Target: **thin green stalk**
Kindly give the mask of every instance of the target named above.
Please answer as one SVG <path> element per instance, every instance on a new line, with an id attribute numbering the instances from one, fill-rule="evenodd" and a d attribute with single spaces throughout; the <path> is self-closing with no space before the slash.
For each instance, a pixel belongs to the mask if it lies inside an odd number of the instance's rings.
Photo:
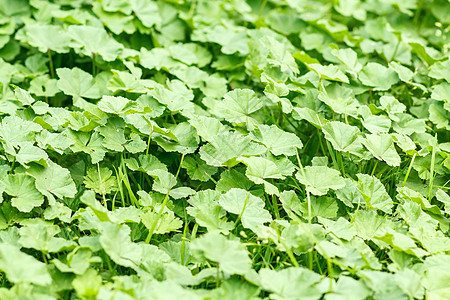
<path id="1" fill-rule="evenodd" d="M 285 241 L 280 240 L 281 243 L 286 250 L 286 252 L 293 265 L 298 268 L 299 266 L 299 265 L 294 255 L 293 254 L 292 250 L 288 247 L 287 246 L 284 242 Z"/>
<path id="2" fill-rule="evenodd" d="M 153 130 L 152 130 L 149 135 L 147 144 L 146 155 L 150 154 L 149 153 L 149 149 L 151 141 L 152 133 L 153 135 Z"/>
<path id="3" fill-rule="evenodd" d="M 338 165 L 334 151 L 331 145 L 327 140 L 326 142 L 327 148 L 332 160 L 334 168 L 337 170 L 339 170 L 339 165 Z"/>
<path id="4" fill-rule="evenodd" d="M 272 195 L 272 206 L 274 209 L 274 211 L 276 219 L 280 219 L 279 207 L 278 206 L 277 200 L 275 196 L 276 195 Z"/>
<path id="5" fill-rule="evenodd" d="M 373 168 L 371 174 L 371 176 L 373 176 L 375 172 L 378 162 L 378 160 L 376 160 Z"/>
<path id="6" fill-rule="evenodd" d="M 187 230 L 188 228 L 189 222 L 187 219 L 186 210 L 184 210 L 185 214 L 185 225 L 184 225 L 182 241 L 181 248 L 181 264 L 184 265 L 185 265 L 185 251 Z"/>
<path id="7" fill-rule="evenodd" d="M 106 199 L 104 191 L 103 183 L 100 171 L 99 163 L 97 163 L 97 167 L 98 173 L 100 184 L 100 188 L 102 192 L 103 203 L 106 208 L 107 206 Z"/>
<path id="8" fill-rule="evenodd" d="M 240 214 L 239 214 L 237 219 L 235 223 L 235 225 L 236 227 L 241 218 L 246 208 L 248 201 L 248 199 L 250 194 L 248 192 L 245 200 L 244 205 Z"/>
<path id="9" fill-rule="evenodd" d="M 157 225 L 164 210 L 170 197 L 169 198 L 169 194 L 172 188 L 169 188 L 164 198 L 163 202 L 159 211 L 155 219 L 152 224 L 151 229 L 150 227 L 149 232 L 145 241 L 146 244 L 149 244 L 150 242 L 155 229 L 156 229 L 156 225 Z M 186 154 L 182 154 L 179 166 L 177 172 L 175 176 L 175 179 L 177 179 L 181 168 L 181 165 L 184 159 L 185 155 Z"/>
<path id="10" fill-rule="evenodd" d="M 92 76 L 95 76 L 96 74 L 96 64 L 95 59 L 96 55 L 97 54 L 93 53 L 92 58 Z"/>
<path id="11" fill-rule="evenodd" d="M 414 153 L 414 154 L 409 165 L 408 169 L 402 184 L 402 187 L 404 187 L 408 178 L 414 162 L 416 155 L 416 153 Z"/>
<path id="12" fill-rule="evenodd" d="M 437 141 L 437 134 L 435 134 L 435 137 L 433 143 L 433 147 L 431 160 L 430 171 L 429 187 L 428 188 L 427 198 L 430 200 L 431 198 L 433 184 L 434 178 L 434 168 L 436 151 Z"/>
<path id="13" fill-rule="evenodd" d="M 55 71 L 54 67 L 53 62 L 51 51 L 49 48 L 47 52 L 49 61 L 49 66 L 51 78 L 55 78 Z"/>

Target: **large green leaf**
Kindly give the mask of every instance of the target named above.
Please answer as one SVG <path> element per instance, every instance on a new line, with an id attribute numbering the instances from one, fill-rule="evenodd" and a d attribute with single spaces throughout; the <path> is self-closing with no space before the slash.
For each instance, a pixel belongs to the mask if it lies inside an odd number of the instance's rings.
<path id="1" fill-rule="evenodd" d="M 251 261 L 248 255 L 246 248 L 237 240 L 228 239 L 218 232 L 210 232 L 194 240 L 191 245 L 191 249 L 196 256 L 210 260 L 218 264 L 219 269 L 230 275 L 235 274 L 245 274 L 250 271 L 251 265 Z"/>
<path id="2" fill-rule="evenodd" d="M 298 172 L 297 172 L 295 176 L 300 183 L 306 186 L 306 189 L 313 194 L 318 196 L 327 194 L 330 189 L 337 190 L 344 187 L 345 183 L 343 179 L 340 175 L 340 172 L 334 169 L 329 168 L 325 166 L 308 166 Z"/>
<path id="3" fill-rule="evenodd" d="M 0 244 L 0 269 L 4 272 L 10 281 L 17 284 L 22 283 L 31 283 L 43 286 L 49 285 L 52 281 L 52 279 L 45 264 L 37 260 L 32 256 L 24 253 L 18 248 L 14 246 L 6 244 Z"/>
<path id="4" fill-rule="evenodd" d="M 258 232 L 258 230 L 264 223 L 272 221 L 272 217 L 268 211 L 264 209 L 265 204 L 261 198 L 257 197 L 242 189 L 238 188 L 232 188 L 227 192 L 220 197 L 219 204 L 227 211 L 240 216 L 243 226 L 252 230 Z"/>

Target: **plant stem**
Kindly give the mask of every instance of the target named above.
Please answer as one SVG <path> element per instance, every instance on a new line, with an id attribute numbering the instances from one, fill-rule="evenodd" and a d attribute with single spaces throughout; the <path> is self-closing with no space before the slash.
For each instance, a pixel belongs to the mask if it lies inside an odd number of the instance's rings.
<path id="1" fill-rule="evenodd" d="M 49 66 L 51 78 L 55 78 L 55 72 L 53 62 L 51 51 L 49 48 L 47 52 L 49 61 Z"/>

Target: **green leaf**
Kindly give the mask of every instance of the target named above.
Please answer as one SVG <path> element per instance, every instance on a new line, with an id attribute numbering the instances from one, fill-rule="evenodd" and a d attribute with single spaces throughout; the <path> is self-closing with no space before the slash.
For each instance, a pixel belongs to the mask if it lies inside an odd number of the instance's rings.
<path id="1" fill-rule="evenodd" d="M 389 134 L 384 133 L 380 134 L 376 134 L 366 135 L 362 142 L 364 145 L 377 159 L 385 161 L 388 165 L 393 166 L 399 166 L 401 161 L 401 160 L 394 146 L 394 143 L 392 138 Z"/>
<path id="2" fill-rule="evenodd" d="M 447 60 L 434 63 L 429 69 L 429 73 L 428 75 L 436 79 L 445 79 L 449 84 L 450 82 L 450 60 L 447 59 Z"/>
<path id="3" fill-rule="evenodd" d="M 337 201 L 330 197 L 311 197 L 310 203 L 311 211 L 311 216 L 317 216 L 325 218 L 334 218 L 337 216 L 338 206 Z M 303 202 L 300 207 L 301 211 L 302 211 L 304 216 L 308 216 L 308 202 Z"/>
<path id="4" fill-rule="evenodd" d="M 266 151 L 265 147 L 252 141 L 249 137 L 241 135 L 237 132 L 228 132 L 215 136 L 211 142 L 211 143 L 204 145 L 200 148 L 200 157 L 208 164 L 214 166 L 221 166 L 226 165 L 233 166 L 238 163 L 234 159 L 243 156 L 250 156 L 262 154 Z"/>
<path id="5" fill-rule="evenodd" d="M 227 192 L 220 197 L 219 204 L 227 211 L 236 214 L 240 217 L 243 226 L 252 230 L 258 232 L 258 228 L 263 226 L 264 223 L 272 221 L 272 217 L 268 211 L 264 209 L 265 203 L 261 198 L 257 197 L 242 189 L 238 188 L 232 188 Z"/>
<path id="6" fill-rule="evenodd" d="M 137 243 L 132 243 L 130 239 L 130 235 L 131 229 L 126 225 L 119 225 L 112 223 L 108 222 L 104 222 L 102 225 L 100 238 L 99 240 L 101 245 L 110 258 L 116 263 L 122 266 L 129 267 L 134 267 L 138 266 L 142 257 L 142 249 Z"/>
<path id="7" fill-rule="evenodd" d="M 52 279 L 45 264 L 40 262 L 30 255 L 24 253 L 14 246 L 6 244 L 0 244 L 0 269 L 5 273 L 8 280 L 16 284 L 23 283 L 31 283 L 43 286 L 51 285 Z"/>
<path id="8" fill-rule="evenodd" d="M 34 142 L 34 134 L 41 131 L 42 127 L 38 124 L 28 121 L 22 119 L 16 116 L 8 116 L 3 118 L 1 123 L 0 130 L 0 138 L 7 148 L 5 150 L 11 153 L 15 153 L 11 148 L 17 146 L 24 142 Z"/>
<path id="9" fill-rule="evenodd" d="M 12 175 L 9 175 L 2 181 L 5 186 L 5 192 L 13 197 L 11 201 L 12 206 L 16 207 L 19 211 L 26 212 L 30 212 L 33 208 L 41 205 L 44 201 L 42 194 L 36 188 L 35 184 L 35 180 L 31 177 L 25 174 L 16 174 Z"/>
<path id="10" fill-rule="evenodd" d="M 83 297 L 90 298 L 95 298 L 97 295 L 102 283 L 102 278 L 95 269 L 90 268 L 81 275 L 79 275 L 73 280 L 72 284 L 77 294 Z"/>
<path id="11" fill-rule="evenodd" d="M 51 261 L 61 272 L 69 273 L 68 272 L 80 275 L 84 274 L 89 267 L 92 255 L 91 249 L 77 247 L 71 252 L 67 256 L 65 260 L 63 260 L 56 258 Z"/>
<path id="12" fill-rule="evenodd" d="M 237 160 L 242 162 L 247 166 L 246 175 L 248 178 L 257 184 L 262 184 L 266 181 L 263 179 L 269 179 L 267 178 L 276 179 L 282 179 L 284 178 L 280 171 L 275 163 L 265 158 L 261 157 L 242 157 Z"/>
<path id="13" fill-rule="evenodd" d="M 374 90 L 387 90 L 394 84 L 398 82 L 398 77 L 396 73 L 388 68 L 387 68 L 380 64 L 372 62 L 369 62 L 361 71 L 359 74 L 359 78 L 363 84 L 374 88 Z"/>
<path id="14" fill-rule="evenodd" d="M 97 193 L 102 195 L 109 194 L 113 192 L 118 190 L 117 181 L 116 177 L 112 175 L 112 171 L 110 169 L 103 167 L 98 168 L 92 167 L 88 169 L 88 170 L 84 179 L 84 183 L 86 187 L 93 190 Z"/>
<path id="15" fill-rule="evenodd" d="M 175 127 L 171 128 L 172 133 L 176 136 L 177 141 L 170 141 L 163 137 L 158 136 L 154 138 L 155 142 L 167 152 L 177 152 L 185 154 L 193 153 L 198 147 L 199 141 L 195 128 L 188 123 L 184 122 L 176 125 Z"/>
<path id="16" fill-rule="evenodd" d="M 348 78 L 337 66 L 331 65 L 324 66 L 319 64 L 309 64 L 306 66 L 311 69 L 321 78 L 334 81 L 349 83 L 349 79 Z"/>
<path id="17" fill-rule="evenodd" d="M 150 230 L 150 229 L 154 228 L 154 234 L 165 234 L 171 232 L 176 231 L 183 226 L 183 222 L 172 214 L 168 213 L 164 213 L 160 215 L 156 212 L 148 211 L 140 216 L 145 227 Z"/>
<path id="18" fill-rule="evenodd" d="M 234 224 L 228 222 L 223 218 L 226 216 L 226 212 L 219 204 L 219 200 L 221 193 L 217 191 L 209 190 L 198 191 L 194 196 L 189 197 L 188 203 L 192 206 L 186 208 L 188 214 L 195 218 L 197 222 L 200 226 L 206 227 L 208 231 L 212 231 L 216 230 L 222 233 L 226 234 L 234 228 Z"/>
<path id="19" fill-rule="evenodd" d="M 32 144 L 28 142 L 23 142 L 25 143 L 20 144 L 20 148 L 16 156 L 16 160 L 23 165 L 24 165 L 31 162 L 35 162 L 41 165 L 46 166 L 47 166 L 47 164 L 48 156 L 46 152 L 40 148 L 32 145 Z"/>
<path id="20" fill-rule="evenodd" d="M 396 62 L 393 61 L 389 63 L 389 67 L 393 69 L 397 74 L 401 80 L 407 82 L 411 81 L 412 78 L 414 73 L 411 70 Z"/>
<path id="21" fill-rule="evenodd" d="M 75 98 L 82 97 L 94 99 L 100 98 L 101 94 L 100 89 L 97 83 L 94 79 L 92 75 L 76 67 L 71 69 L 67 68 L 60 68 L 56 69 L 57 74 L 59 78 L 57 83 L 57 87 L 61 90 L 67 95 L 71 95 Z"/>
<path id="22" fill-rule="evenodd" d="M 360 131 L 357 127 L 353 126 L 337 121 L 332 121 L 323 125 L 322 130 L 326 139 L 331 142 L 332 145 L 335 150 L 344 152 L 348 152 L 355 155 L 360 156 L 363 151 L 361 140 L 362 140 Z"/>
<path id="23" fill-rule="evenodd" d="M 73 40 L 71 46 L 79 53 L 91 57 L 95 54 L 99 54 L 105 61 L 113 61 L 123 52 L 123 46 L 112 38 L 108 34 L 103 28 L 86 25 L 73 25 L 68 27 L 68 34 Z"/>
<path id="24" fill-rule="evenodd" d="M 60 199 L 64 197 L 70 198 L 74 197 L 77 191 L 75 184 L 68 170 L 49 160 L 48 163 L 48 167 L 42 167 L 34 166 L 28 170 L 28 173 L 36 179 L 35 183 L 37 188 L 42 194 L 46 196 L 50 199 L 53 199 L 53 195 Z"/>
<path id="25" fill-rule="evenodd" d="M 98 108 L 104 112 L 114 114 L 121 114 L 125 113 L 132 108 L 136 107 L 136 103 L 129 100 L 123 97 L 105 96 L 103 96 L 101 100 L 97 103 Z"/>
<path id="26" fill-rule="evenodd" d="M 385 133 L 389 132 L 389 131 L 391 127 L 391 121 L 388 117 L 381 115 L 370 115 L 368 116 L 363 118 L 362 124 L 368 131 L 374 134 L 378 134 Z"/>
<path id="27" fill-rule="evenodd" d="M 196 257 L 205 259 L 205 258 L 218 264 L 219 269 L 230 275 L 235 274 L 243 275 L 249 272 L 251 268 L 251 262 L 246 249 L 239 240 L 228 239 L 218 232 L 214 231 L 215 232 L 209 232 L 191 242 L 191 250 Z"/>
<path id="28" fill-rule="evenodd" d="M 203 67 L 210 63 L 212 57 L 208 50 L 198 44 L 192 43 L 179 43 L 168 48 L 169 52 L 173 59 L 180 61 L 188 65 L 192 65 L 194 64 L 200 66 L 198 67 Z"/>
<path id="29" fill-rule="evenodd" d="M 209 181 L 212 177 L 218 170 L 218 168 L 212 166 L 208 166 L 197 154 L 192 155 L 194 156 L 189 156 L 185 157 L 181 165 L 182 168 L 186 169 L 188 176 L 193 180 L 199 180 L 205 182 Z"/>
<path id="30" fill-rule="evenodd" d="M 17 33 L 16 37 L 21 40 L 37 48 L 41 52 L 45 53 L 50 50 L 60 53 L 66 53 L 70 51 L 70 39 L 63 27 L 57 25 L 53 25 L 40 23 L 35 23 L 27 22 L 23 28 Z"/>
<path id="31" fill-rule="evenodd" d="M 391 213 L 393 205 L 393 201 L 387 193 L 384 186 L 378 178 L 365 174 L 357 174 L 358 179 L 357 188 L 361 193 L 369 208 L 375 208 L 387 213 Z"/>
<path id="32" fill-rule="evenodd" d="M 305 185 L 307 190 L 311 193 L 318 196 L 325 195 L 328 193 L 329 189 L 337 190 L 344 187 L 345 183 L 343 179 L 340 175 L 340 172 L 334 169 L 329 168 L 325 166 L 307 166 L 302 170 L 296 173 L 296 178 L 301 184 Z"/>
<path id="33" fill-rule="evenodd" d="M 332 108 L 334 112 L 349 115 L 355 116 L 357 113 L 357 109 L 359 105 L 358 101 L 354 98 L 352 90 L 344 86 L 337 84 L 333 83 L 319 90 L 318 98 Z"/>
<path id="34" fill-rule="evenodd" d="M 272 297 L 282 299 L 320 299 L 322 293 L 318 285 L 321 279 L 320 275 L 305 268 L 298 268 L 290 267 L 278 271 L 265 268 L 261 269 L 259 273 L 261 280 L 261 287 L 265 290 L 272 292 Z"/>
<path id="35" fill-rule="evenodd" d="M 19 229 L 20 235 L 19 243 L 24 247 L 35 249 L 41 251 L 45 253 L 55 253 L 67 250 L 70 250 L 76 246 L 75 242 L 64 239 L 65 238 L 55 237 L 61 230 L 57 225 L 55 225 L 43 222 L 35 222 L 37 223 L 27 225 Z"/>
<path id="36" fill-rule="evenodd" d="M 258 98 L 255 92 L 251 90 L 247 89 L 236 89 L 231 91 L 224 95 L 223 101 L 217 101 L 212 108 L 212 112 L 216 115 L 225 119 L 230 122 L 241 124 L 245 124 L 248 128 L 252 129 L 256 122 L 250 115 L 255 112 L 262 108 L 263 104 L 260 98 Z"/>
<path id="37" fill-rule="evenodd" d="M 271 152 L 275 155 L 283 155 L 290 156 L 295 155 L 297 149 L 301 149 L 303 145 L 300 139 L 294 134 L 283 130 L 279 128 L 275 125 L 267 126 L 269 125 L 258 125 L 256 129 L 252 133 L 256 140 L 264 144 L 268 149 Z"/>
<path id="38" fill-rule="evenodd" d="M 168 171 L 167 170 L 167 166 L 164 164 L 160 162 L 158 158 L 150 154 L 146 155 L 143 154 L 139 155 L 138 159 L 132 158 L 126 159 L 125 162 L 128 168 L 129 168 L 133 171 L 137 171 L 144 172 L 144 173 L 159 169 Z"/>

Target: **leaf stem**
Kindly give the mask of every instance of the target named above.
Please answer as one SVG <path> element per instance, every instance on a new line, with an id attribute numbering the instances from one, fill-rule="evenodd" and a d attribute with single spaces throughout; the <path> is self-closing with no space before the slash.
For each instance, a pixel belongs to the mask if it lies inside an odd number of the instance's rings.
<path id="1" fill-rule="evenodd" d="M 164 198 L 163 202 L 159 211 L 155 219 L 152 223 L 152 225 L 145 241 L 146 244 L 149 244 L 150 242 L 155 229 L 164 210 L 170 197 L 169 198 L 169 194 L 172 188 L 169 188 Z M 181 168 L 181 165 L 184 159 L 185 155 L 184 152 L 181 157 L 180 164 L 179 164 L 177 172 L 175 176 L 175 180 L 177 179 Z"/>
<path id="2" fill-rule="evenodd" d="M 55 78 L 55 72 L 53 62 L 51 51 L 49 48 L 47 52 L 49 61 L 49 66 L 51 78 Z"/>

